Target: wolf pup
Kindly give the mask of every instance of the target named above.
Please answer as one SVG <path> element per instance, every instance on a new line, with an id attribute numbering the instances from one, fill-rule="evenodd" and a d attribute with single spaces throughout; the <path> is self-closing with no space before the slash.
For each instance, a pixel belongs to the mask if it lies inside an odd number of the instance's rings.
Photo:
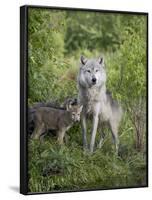
<path id="1" fill-rule="evenodd" d="M 116 153 L 118 153 L 118 147 L 119 143 L 118 134 L 118 129 L 122 116 L 122 109 L 120 105 L 115 101 L 113 100 L 111 95 L 106 90 L 106 73 L 105 68 L 104 61 L 102 57 L 98 59 L 87 59 L 82 56 L 81 57 L 81 62 L 79 71 L 78 76 L 78 82 L 79 96 L 78 94 L 79 102 L 82 106 L 83 104 L 82 116 L 81 125 L 82 123 L 83 144 L 84 148 L 87 148 L 87 132 L 86 119 L 88 115 L 91 115 L 93 120 L 92 128 L 91 133 L 90 152 L 93 152 L 96 134 L 98 126 L 99 124 L 101 128 L 103 122 L 107 122 L 111 130 L 111 131 L 116 148 Z M 99 144 L 99 148 L 101 148 L 103 139 L 103 133 L 101 132 L 100 140 Z"/>
<path id="2" fill-rule="evenodd" d="M 33 133 L 35 126 L 35 114 L 37 109 L 41 107 L 49 107 L 53 108 L 58 109 L 66 110 L 66 107 L 72 105 L 77 105 L 77 99 L 75 98 L 71 98 L 67 97 L 62 104 L 61 106 L 57 101 L 51 101 L 46 103 L 42 102 L 35 103 L 33 106 L 28 108 L 28 133 L 31 135 Z"/>
<path id="3" fill-rule="evenodd" d="M 59 144 L 62 144 L 66 131 L 72 126 L 74 122 L 80 121 L 80 114 L 82 110 L 82 106 L 78 105 L 67 105 L 67 106 L 66 110 L 61 109 L 57 109 L 49 107 L 41 107 L 36 110 L 35 117 L 35 127 L 34 131 L 32 135 L 32 138 L 37 139 L 44 133 L 46 133 L 49 129 L 51 130 L 55 130 L 57 133 L 58 140 Z"/>

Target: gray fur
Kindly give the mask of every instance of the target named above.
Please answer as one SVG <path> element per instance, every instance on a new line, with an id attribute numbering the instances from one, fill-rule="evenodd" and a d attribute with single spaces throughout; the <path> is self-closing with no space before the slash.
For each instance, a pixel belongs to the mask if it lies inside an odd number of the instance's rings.
<path id="1" fill-rule="evenodd" d="M 57 109 L 49 107 L 41 107 L 36 110 L 35 117 L 35 128 L 32 135 L 32 138 L 37 139 L 39 139 L 43 133 L 47 132 L 49 129 L 54 130 L 58 133 L 57 134 L 59 144 L 62 144 L 64 139 L 65 133 L 73 124 L 75 122 L 80 121 L 80 114 L 82 110 L 82 106 L 76 105 L 69 105 L 66 110 L 61 109 Z"/>
<path id="2" fill-rule="evenodd" d="M 111 130 L 111 131 L 116 148 L 116 151 L 118 151 L 118 146 L 119 142 L 118 135 L 118 129 L 122 116 L 122 110 L 121 106 L 117 102 L 113 100 L 111 95 L 106 89 L 106 72 L 103 58 L 95 59 L 88 59 L 88 60 L 82 56 L 81 58 L 80 71 L 79 69 L 78 79 L 79 99 L 79 103 L 83 105 L 82 116 L 82 123 L 81 121 L 82 126 L 83 142 L 84 148 L 87 148 L 88 144 L 87 143 L 87 128 L 86 124 L 87 116 L 91 114 L 93 121 L 91 133 L 90 151 L 93 152 L 95 140 L 97 129 L 100 124 L 101 129 L 102 128 L 102 124 L 103 122 L 107 122 Z M 103 139 L 102 132 L 101 133 L 101 138 L 99 144 L 99 148 L 100 146 L 101 148 Z"/>
<path id="3" fill-rule="evenodd" d="M 41 107 L 49 107 L 59 109 L 66 110 L 67 106 L 73 105 L 77 105 L 77 100 L 78 99 L 74 98 L 67 97 L 67 99 L 66 97 L 64 101 L 60 106 L 59 102 L 55 101 L 45 102 L 40 102 L 34 103 L 34 105 L 33 106 L 28 108 L 28 133 L 31 134 L 32 134 L 33 131 L 35 127 L 35 114 L 37 109 Z"/>

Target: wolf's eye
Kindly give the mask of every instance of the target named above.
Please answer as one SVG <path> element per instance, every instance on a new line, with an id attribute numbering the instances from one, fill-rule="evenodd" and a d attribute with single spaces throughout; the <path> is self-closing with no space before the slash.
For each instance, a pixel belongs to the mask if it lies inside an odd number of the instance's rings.
<path id="1" fill-rule="evenodd" d="M 96 70 L 97 73 L 99 70 Z"/>
<path id="2" fill-rule="evenodd" d="M 88 70 L 86 71 L 89 73 L 92 71 Z"/>

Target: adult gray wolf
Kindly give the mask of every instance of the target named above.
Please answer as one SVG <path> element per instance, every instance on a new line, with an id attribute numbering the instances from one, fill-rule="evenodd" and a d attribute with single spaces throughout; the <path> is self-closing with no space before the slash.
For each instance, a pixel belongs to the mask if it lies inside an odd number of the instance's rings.
<path id="1" fill-rule="evenodd" d="M 106 90 L 106 77 L 107 79 L 104 61 L 105 60 L 101 57 L 98 59 L 86 59 L 85 57 L 81 56 L 81 60 L 80 67 L 78 75 L 78 87 L 79 93 L 78 98 L 79 103 L 83 105 L 83 109 L 81 115 L 82 115 L 81 120 L 83 139 L 83 145 L 84 149 L 88 148 L 87 139 L 87 126 L 86 121 L 88 116 L 91 115 L 93 120 L 91 133 L 90 152 L 93 152 L 94 148 L 95 139 L 97 130 L 98 127 L 102 128 L 102 124 L 106 122 L 109 126 L 110 127 L 113 139 L 116 149 L 116 153 L 118 153 L 119 140 L 118 135 L 118 129 L 122 116 L 122 109 L 118 102 L 112 99 L 112 95 Z M 99 148 L 101 148 L 103 140 L 103 135 L 102 131 L 100 132 L 101 136 L 100 137 Z"/>

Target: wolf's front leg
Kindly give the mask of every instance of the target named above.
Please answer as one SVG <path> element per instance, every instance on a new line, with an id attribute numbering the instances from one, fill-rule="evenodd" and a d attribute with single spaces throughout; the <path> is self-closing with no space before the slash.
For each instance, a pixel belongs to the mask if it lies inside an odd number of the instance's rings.
<path id="1" fill-rule="evenodd" d="M 99 149 L 102 147 L 104 139 L 103 133 L 101 131 L 100 136 L 100 138 L 98 146 Z"/>
<path id="2" fill-rule="evenodd" d="M 118 125 L 116 124 L 112 121 L 110 121 L 110 126 L 112 135 L 113 141 L 115 145 L 116 155 L 118 155 L 119 145 L 118 131 Z"/>
<path id="3" fill-rule="evenodd" d="M 86 134 L 87 130 L 86 119 L 86 115 L 83 111 L 82 113 L 81 122 L 82 133 L 83 145 L 84 150 L 88 148 L 87 139 L 87 132 Z"/>
<path id="4" fill-rule="evenodd" d="M 102 121 L 99 122 L 100 124 L 98 124 L 98 127 L 100 135 L 100 139 L 98 144 L 98 148 L 101 148 L 103 144 L 105 136 L 105 133 L 103 131 L 103 127 L 104 127 L 102 123 L 100 122 Z M 100 119 L 99 118 L 99 120 L 100 120 Z"/>
<path id="5" fill-rule="evenodd" d="M 94 117 L 93 115 L 93 124 L 91 134 L 90 150 L 91 154 L 93 152 L 95 140 L 97 130 L 99 118 L 97 113 Z"/>

